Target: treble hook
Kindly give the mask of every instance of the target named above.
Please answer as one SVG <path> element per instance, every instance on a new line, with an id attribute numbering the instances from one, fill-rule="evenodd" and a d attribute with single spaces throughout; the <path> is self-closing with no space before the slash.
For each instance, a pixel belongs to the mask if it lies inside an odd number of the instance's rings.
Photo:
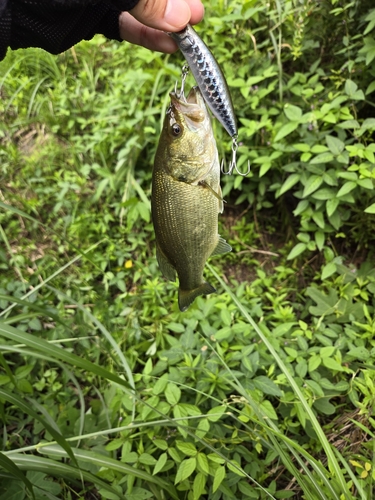
<path id="1" fill-rule="evenodd" d="M 185 100 L 186 102 L 185 94 L 184 96 L 185 83 L 187 76 L 189 72 L 189 66 L 186 64 L 184 64 L 182 68 L 181 77 L 181 87 L 178 93 L 177 90 L 177 86 L 178 82 L 176 80 L 174 92 L 181 100 L 181 98 Z"/>
<path id="2" fill-rule="evenodd" d="M 228 171 L 225 171 L 224 166 L 224 160 L 222 161 L 221 168 L 221 172 L 225 175 L 231 175 L 235 169 L 237 174 L 244 177 L 248 175 L 249 174 L 251 169 L 250 162 L 249 160 L 248 163 L 248 169 L 246 173 L 244 173 L 238 170 L 236 158 L 238 147 L 239 147 L 237 141 L 237 135 L 233 135 L 235 136 L 232 136 L 232 157 L 231 161 L 229 165 Z"/>

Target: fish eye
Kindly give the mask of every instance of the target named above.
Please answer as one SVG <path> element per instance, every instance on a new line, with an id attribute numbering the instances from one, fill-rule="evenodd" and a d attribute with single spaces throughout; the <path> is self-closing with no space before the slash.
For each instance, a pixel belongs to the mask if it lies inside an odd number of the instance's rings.
<path id="1" fill-rule="evenodd" d="M 182 132 L 183 129 L 182 126 L 177 123 L 174 123 L 171 128 L 172 134 L 176 137 L 180 136 Z"/>

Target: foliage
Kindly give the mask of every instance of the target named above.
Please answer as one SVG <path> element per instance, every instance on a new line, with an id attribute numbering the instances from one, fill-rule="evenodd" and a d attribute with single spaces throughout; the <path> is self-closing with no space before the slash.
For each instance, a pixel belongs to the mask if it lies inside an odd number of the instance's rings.
<path id="1" fill-rule="evenodd" d="M 240 124 L 240 167 L 250 158 L 252 167 L 249 177 L 224 177 L 223 190 L 227 203 L 220 230 L 235 250 L 205 270 L 209 281 L 219 281 L 218 294 L 198 299 L 186 314 L 177 311 L 176 284 L 163 281 L 157 268 L 149 206 L 151 165 L 170 91 L 180 76 L 181 56 L 165 56 L 96 37 L 55 58 L 38 49 L 10 52 L 0 67 L 0 272 L 0 415 L 3 427 L 0 461 L 0 499 L 48 498 L 207 499 L 255 498 L 366 499 L 374 495 L 375 466 L 374 453 L 375 272 L 373 247 L 375 227 L 374 171 L 375 11 L 370 1 L 219 1 L 211 2 L 199 31 L 213 50 L 228 78 Z M 230 142 L 216 123 L 214 127 L 222 155 L 229 152 Z"/>

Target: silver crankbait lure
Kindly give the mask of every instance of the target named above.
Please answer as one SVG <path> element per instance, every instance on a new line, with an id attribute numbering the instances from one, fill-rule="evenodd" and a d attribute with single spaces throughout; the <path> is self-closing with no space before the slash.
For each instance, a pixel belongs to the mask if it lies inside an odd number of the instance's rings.
<path id="1" fill-rule="evenodd" d="M 213 114 L 220 122 L 232 138 L 232 158 L 227 172 L 222 168 L 223 174 L 231 174 L 235 169 L 238 174 L 245 176 L 250 172 L 250 164 L 246 173 L 242 173 L 237 169 L 236 156 L 238 146 L 237 142 L 238 132 L 234 110 L 229 90 L 224 76 L 216 60 L 211 52 L 189 23 L 184 29 L 176 33 L 168 33 L 176 42 L 184 56 L 203 96 Z M 182 88 L 186 77 L 186 68 L 184 68 Z"/>

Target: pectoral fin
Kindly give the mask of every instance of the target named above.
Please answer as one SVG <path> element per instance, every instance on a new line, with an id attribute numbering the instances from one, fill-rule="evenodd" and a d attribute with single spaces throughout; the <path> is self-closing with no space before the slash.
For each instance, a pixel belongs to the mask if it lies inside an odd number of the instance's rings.
<path id="1" fill-rule="evenodd" d="M 225 201 L 222 196 L 222 191 L 220 185 L 218 185 L 218 192 L 217 192 L 207 183 L 203 180 L 204 181 L 200 181 L 199 184 L 200 185 L 210 190 L 210 191 L 219 201 L 219 213 L 222 213 L 224 208 L 224 206 L 223 204 Z"/>
<path id="2" fill-rule="evenodd" d="M 194 289 L 190 290 L 185 290 L 179 289 L 178 301 L 180 310 L 184 312 L 199 295 L 206 295 L 217 291 L 213 286 L 206 282 L 204 282 L 198 287 Z"/>
<path id="3" fill-rule="evenodd" d="M 165 278 L 171 281 L 175 281 L 176 279 L 176 271 L 174 267 L 170 263 L 158 245 L 156 247 L 156 255 L 159 267 L 162 273 Z"/>
<path id="4" fill-rule="evenodd" d="M 219 236 L 218 242 L 217 245 L 214 250 L 211 254 L 211 256 L 217 255 L 229 252 L 233 249 L 232 248 L 223 238 Z"/>

